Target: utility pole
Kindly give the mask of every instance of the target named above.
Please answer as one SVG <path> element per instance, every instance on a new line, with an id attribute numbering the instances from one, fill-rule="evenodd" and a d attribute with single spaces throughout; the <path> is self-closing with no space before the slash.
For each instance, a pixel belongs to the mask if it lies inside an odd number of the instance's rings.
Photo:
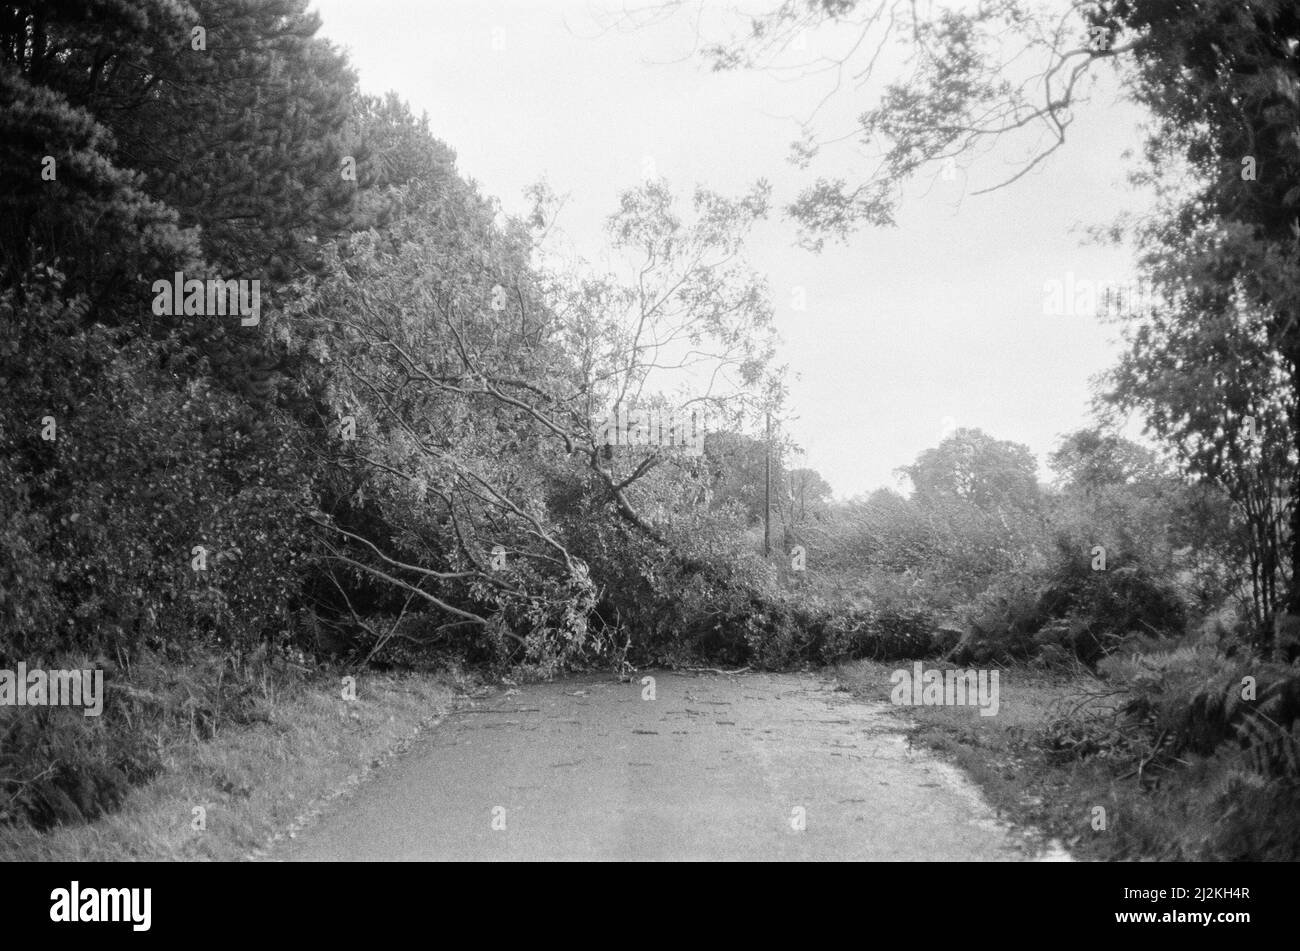
<path id="1" fill-rule="evenodd" d="M 765 558 L 770 557 L 771 549 L 770 541 L 771 485 L 771 427 L 770 410 L 766 416 L 765 467 L 765 501 L 764 524 L 764 552 Z"/>

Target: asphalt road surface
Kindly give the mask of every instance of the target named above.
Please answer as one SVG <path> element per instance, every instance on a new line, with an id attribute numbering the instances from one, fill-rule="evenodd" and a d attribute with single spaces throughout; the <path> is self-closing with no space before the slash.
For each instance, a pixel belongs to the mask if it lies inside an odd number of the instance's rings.
<path id="1" fill-rule="evenodd" d="M 625 684 L 608 677 L 585 677 L 496 691 L 450 715 L 416 742 L 411 750 L 269 853 L 274 860 L 1020 860 L 1027 858 L 1026 838 L 997 821 L 972 785 L 956 770 L 923 751 L 908 749 L 891 714 L 879 705 L 856 702 L 817 674 L 729 675 L 648 672 Z M 639 679 L 654 676 L 654 700 Z"/>

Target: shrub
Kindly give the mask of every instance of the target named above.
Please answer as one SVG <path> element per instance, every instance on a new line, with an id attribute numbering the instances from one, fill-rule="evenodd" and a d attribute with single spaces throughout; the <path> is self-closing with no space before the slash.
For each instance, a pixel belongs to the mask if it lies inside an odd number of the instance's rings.
<path id="1" fill-rule="evenodd" d="M 163 769 L 165 743 L 207 741 L 225 728 L 267 721 L 267 707 L 276 688 L 301 675 L 265 647 L 240 655 L 175 650 L 167 654 L 145 651 L 127 668 L 101 656 L 63 655 L 28 660 L 29 668 L 104 670 L 104 704 L 100 717 L 87 717 L 76 707 L 0 706 L 0 822 L 25 822 L 43 830 L 59 823 L 85 822 L 117 807 L 132 787 L 150 779 Z"/>
<path id="2" fill-rule="evenodd" d="M 1187 622 L 1186 610 L 1174 585 L 1157 577 L 1122 552 L 1114 553 L 1105 570 L 1093 570 L 1089 549 L 1062 538 L 1050 570 L 1017 572 L 1005 575 L 961 611 L 967 632 L 952 656 L 959 662 L 985 662 L 997 659 L 1028 659 L 1049 647 L 1062 650 L 1092 666 L 1134 632 L 1160 637 L 1180 633 Z"/>

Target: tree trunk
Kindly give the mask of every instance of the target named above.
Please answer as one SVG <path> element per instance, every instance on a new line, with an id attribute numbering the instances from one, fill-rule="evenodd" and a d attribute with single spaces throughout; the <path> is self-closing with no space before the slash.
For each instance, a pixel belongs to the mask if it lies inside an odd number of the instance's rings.
<path id="1" fill-rule="evenodd" d="M 1283 613 L 1291 618 L 1300 619 L 1300 585 L 1296 584 L 1300 576 L 1297 568 L 1300 564 L 1300 466 L 1296 466 L 1291 472 L 1288 480 L 1289 498 L 1292 506 L 1288 520 L 1290 535 L 1288 543 L 1290 560 L 1290 577 L 1287 582 L 1287 594 Z M 1300 458 L 1300 388 L 1300 349 L 1293 343 L 1289 357 L 1292 381 L 1291 404 L 1289 410 L 1290 436 L 1296 455 Z M 1274 633 L 1271 627 L 1264 632 L 1264 648 L 1272 647 Z"/>

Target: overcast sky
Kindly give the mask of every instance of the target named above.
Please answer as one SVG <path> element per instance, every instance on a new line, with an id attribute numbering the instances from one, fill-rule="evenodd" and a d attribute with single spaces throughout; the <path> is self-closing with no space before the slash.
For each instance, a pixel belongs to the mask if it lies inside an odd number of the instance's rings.
<path id="1" fill-rule="evenodd" d="M 949 182 L 937 176 L 909 187 L 895 229 L 866 231 L 817 255 L 796 247 L 794 225 L 778 216 L 753 237 L 749 258 L 770 283 L 784 360 L 792 369 L 790 433 L 841 498 L 898 483 L 893 471 L 936 443 L 951 426 L 969 426 L 1028 445 L 1042 463 L 1061 435 L 1088 423 L 1089 379 L 1115 361 L 1117 331 L 1089 314 L 1044 314 L 1044 285 L 1051 280 L 1124 283 L 1130 275 L 1128 254 L 1084 244 L 1078 226 L 1109 223 L 1117 213 L 1146 203 L 1126 184 L 1124 150 L 1138 146 L 1138 111 L 1115 98 L 1113 82 L 1102 79 L 1090 105 L 1080 108 L 1067 145 L 1034 172 L 1004 190 L 973 198 L 967 193 L 1014 170 L 1014 144 L 993 149 Z M 460 170 L 512 212 L 525 211 L 524 188 L 544 176 L 557 193 L 571 195 L 559 223 L 577 248 L 592 256 L 602 244 L 602 225 L 620 193 L 652 170 L 685 195 L 698 183 L 726 193 L 742 193 L 760 176 L 771 180 L 777 201 L 793 196 L 801 179 L 786 159 L 798 129 L 793 116 L 806 114 L 826 89 L 824 76 L 793 83 L 760 73 L 713 73 L 691 52 L 696 36 L 693 19 L 681 17 L 638 31 L 603 30 L 593 15 L 613 5 L 562 0 L 316 0 L 325 35 L 348 51 L 366 92 L 393 91 L 430 117 L 432 131 L 456 151 Z M 808 57 L 835 49 L 845 36 L 827 30 L 806 40 Z M 862 98 L 831 107 L 826 123 L 847 117 L 870 103 Z M 801 288 L 807 309 L 796 309 Z"/>

